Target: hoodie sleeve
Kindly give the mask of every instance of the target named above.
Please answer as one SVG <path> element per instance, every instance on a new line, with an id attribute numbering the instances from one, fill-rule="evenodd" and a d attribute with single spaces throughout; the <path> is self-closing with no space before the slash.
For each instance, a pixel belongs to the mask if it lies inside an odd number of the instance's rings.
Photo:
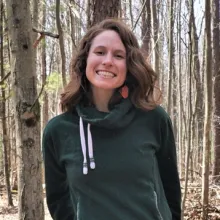
<path id="1" fill-rule="evenodd" d="M 46 128 L 43 135 L 42 146 L 43 156 L 44 162 L 45 176 L 46 192 L 46 196 L 48 208 L 51 215 L 54 220 L 74 220 L 74 211 L 72 206 L 71 201 L 67 179 L 65 167 L 60 164 L 58 160 L 57 153 L 52 138 Z"/>
<path id="2" fill-rule="evenodd" d="M 173 131 L 172 124 L 170 119 L 168 115 L 162 119 L 160 130 L 161 129 L 160 135 L 161 137 L 161 144 L 160 149 L 157 153 L 157 157 L 158 161 L 159 169 L 165 193 L 172 215 L 172 220 L 180 220 L 181 218 L 181 191 L 179 178 L 177 164 L 176 149 Z"/>

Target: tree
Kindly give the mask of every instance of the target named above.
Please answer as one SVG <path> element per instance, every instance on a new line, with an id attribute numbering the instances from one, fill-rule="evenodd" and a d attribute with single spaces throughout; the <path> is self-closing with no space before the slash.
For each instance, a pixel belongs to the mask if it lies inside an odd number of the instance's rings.
<path id="1" fill-rule="evenodd" d="M 205 44 L 206 48 L 205 59 L 205 82 L 204 86 L 205 90 L 205 114 L 204 129 L 203 150 L 203 164 L 202 185 L 202 195 L 203 215 L 203 220 L 207 220 L 207 208 L 209 200 L 209 170 L 211 143 L 211 129 L 212 107 L 212 59 L 211 38 L 211 4 L 210 0 L 206 0 L 205 3 Z"/>
<path id="2" fill-rule="evenodd" d="M 213 67 L 214 83 L 213 88 L 214 86 L 214 155 L 213 170 L 214 181 L 220 183 L 220 95 L 219 97 L 220 91 L 220 9 L 219 4 L 220 6 L 220 1 L 218 0 L 213 0 L 213 30 Z"/>
<path id="3" fill-rule="evenodd" d="M 151 44 L 151 8 L 150 1 L 146 1 L 142 15 L 142 30 L 141 28 L 142 34 L 141 32 L 142 37 L 143 45 L 142 43 L 142 48 L 143 52 L 146 57 L 149 56 L 150 52 Z M 144 3 L 142 0 L 142 4 Z"/>
<path id="4" fill-rule="evenodd" d="M 7 192 L 8 204 L 8 206 L 13 206 L 12 196 L 11 192 L 10 181 L 9 163 L 8 159 L 9 155 L 9 144 L 10 146 L 7 124 L 6 105 L 6 84 L 3 82 L 1 86 L 0 84 L 2 97 L 0 97 L 0 103 L 1 105 L 0 110 L 0 114 L 2 121 L 1 125 L 2 131 L 3 148 L 4 164 L 5 183 Z M 5 76 L 4 72 L 4 46 L 3 41 L 4 43 L 3 23 L 4 5 L 2 0 L 0 0 L 0 34 L 1 46 L 0 50 L 1 64 L 1 74 L 0 76 L 2 80 Z"/>
<path id="5" fill-rule="evenodd" d="M 104 0 L 106 1 L 100 0 L 88 0 L 88 6 L 89 10 L 87 12 L 88 19 L 88 23 L 87 26 L 90 27 L 106 18 L 118 18 L 120 9 L 120 1 L 118 0 Z M 92 13 L 92 16 L 90 17 L 89 13 Z"/>
<path id="6" fill-rule="evenodd" d="M 66 56 L 64 46 L 64 42 L 63 31 L 60 19 L 60 0 L 56 0 L 56 20 L 57 28 L 59 36 L 59 43 L 60 49 L 61 61 L 62 77 L 63 85 L 64 87 L 67 83 L 66 80 Z"/>
<path id="7" fill-rule="evenodd" d="M 8 27 L 11 49 L 11 71 L 13 75 L 13 81 L 14 87 L 13 87 L 16 134 L 16 138 L 18 158 L 18 183 L 19 219 L 21 220 L 25 219 L 34 220 L 44 219 L 44 214 L 42 190 L 42 163 L 40 141 L 40 109 L 37 95 L 35 65 L 33 46 L 31 17 L 30 8 L 30 0 L 9 0 L 6 1 L 7 7 Z"/>
<path id="8" fill-rule="evenodd" d="M 169 0 L 169 67 L 168 86 L 168 90 L 167 95 L 168 99 L 167 108 L 168 112 L 171 116 L 172 118 L 172 110 L 171 112 L 172 106 L 172 98 L 173 80 L 173 69 L 174 71 L 173 64 L 174 53 L 173 42 L 173 36 L 174 18 L 174 12 L 173 5 L 174 7 L 174 2 L 173 0 Z"/>
<path id="9" fill-rule="evenodd" d="M 159 51 L 158 34 L 158 26 L 157 11 L 156 9 L 157 5 L 155 1 L 156 0 L 151 0 L 151 24 L 151 31 L 153 36 L 152 40 L 152 44 L 153 60 L 153 67 L 156 73 L 159 74 Z"/>
<path id="10" fill-rule="evenodd" d="M 42 74 L 42 87 L 45 88 L 47 75 L 46 72 L 46 64 L 47 66 L 46 59 L 46 39 L 45 37 L 41 47 L 41 51 L 42 57 L 41 56 Z M 47 91 L 44 88 L 43 97 L 43 101 L 42 118 L 42 128 L 44 128 L 49 119 L 49 115 L 48 114 L 49 110 L 49 106 L 48 95 Z M 43 12 L 42 19 L 42 23 L 43 27 L 46 27 L 46 5 L 44 4 L 42 4 L 42 9 L 43 7 L 42 14 Z"/>

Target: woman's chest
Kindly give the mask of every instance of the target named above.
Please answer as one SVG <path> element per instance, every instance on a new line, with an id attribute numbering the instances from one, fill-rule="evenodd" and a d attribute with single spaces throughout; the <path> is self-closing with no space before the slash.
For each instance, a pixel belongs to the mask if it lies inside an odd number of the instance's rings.
<path id="1" fill-rule="evenodd" d="M 87 175 L 83 175 L 83 168 L 84 156 L 85 154 L 89 166 L 90 159 L 89 158 L 88 139 L 85 138 L 86 152 L 83 153 L 82 144 L 80 138 L 80 134 L 75 133 L 74 137 L 68 137 L 65 143 L 66 151 L 62 158 L 66 168 L 68 179 L 78 185 L 88 181 L 98 181 L 117 182 L 124 181 L 128 182 L 132 181 L 136 178 L 153 179 L 153 172 L 155 160 L 155 153 L 159 143 L 155 134 L 149 129 L 134 129 L 130 128 L 118 130 L 110 130 L 93 127 L 91 125 L 91 131 L 93 151 L 96 166 L 94 170 L 89 169 Z M 86 133 L 84 137 L 87 137 Z"/>

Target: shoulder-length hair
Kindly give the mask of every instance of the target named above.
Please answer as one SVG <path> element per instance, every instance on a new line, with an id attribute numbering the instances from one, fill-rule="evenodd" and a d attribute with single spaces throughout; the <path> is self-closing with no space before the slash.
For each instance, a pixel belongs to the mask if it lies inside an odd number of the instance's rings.
<path id="1" fill-rule="evenodd" d="M 83 96 L 83 95 L 88 94 L 90 89 L 89 82 L 86 77 L 86 71 L 87 59 L 92 42 L 95 37 L 104 31 L 108 30 L 112 30 L 118 33 L 126 49 L 126 56 L 127 74 L 125 83 L 129 90 L 129 97 L 133 105 L 144 110 L 149 110 L 154 108 L 158 104 L 154 97 L 155 83 L 157 79 L 157 75 L 151 67 L 146 61 L 135 36 L 133 33 L 122 21 L 114 19 L 106 19 L 92 27 L 88 31 L 82 39 L 77 53 L 70 67 L 71 71 L 71 80 L 65 88 L 61 95 L 61 102 L 60 102 L 62 111 L 66 111 L 70 110 L 79 103 Z"/>

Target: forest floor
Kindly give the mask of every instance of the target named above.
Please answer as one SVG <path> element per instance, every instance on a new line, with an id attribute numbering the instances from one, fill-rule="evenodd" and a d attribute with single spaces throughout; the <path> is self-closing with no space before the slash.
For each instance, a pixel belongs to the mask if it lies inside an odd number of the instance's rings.
<path id="1" fill-rule="evenodd" d="M 188 193 L 186 201 L 186 205 L 184 213 L 184 220 L 202 220 L 202 216 L 201 195 L 202 191 L 201 189 L 201 185 L 195 182 L 193 183 L 189 183 L 188 189 Z M 208 213 L 208 215 L 207 220 L 220 220 L 220 185 L 218 185 L 210 184 L 210 193 L 209 206 L 207 207 Z M 5 192 L 0 188 L 0 220 L 17 220 L 18 218 L 17 199 L 17 195 L 13 195 L 13 201 L 15 206 L 13 207 L 7 207 L 7 200 Z M 52 220 L 49 213 L 45 201 L 45 220 Z"/>
<path id="2" fill-rule="evenodd" d="M 17 220 L 18 218 L 18 209 L 17 205 L 18 203 L 17 199 L 17 195 L 14 194 L 13 197 L 13 202 L 14 206 L 12 207 L 7 207 L 7 202 L 6 193 L 1 191 L 0 192 L 0 220 Z M 44 203 L 45 219 L 43 220 L 52 220 L 52 219 L 47 208 L 46 201 L 44 198 Z"/>

